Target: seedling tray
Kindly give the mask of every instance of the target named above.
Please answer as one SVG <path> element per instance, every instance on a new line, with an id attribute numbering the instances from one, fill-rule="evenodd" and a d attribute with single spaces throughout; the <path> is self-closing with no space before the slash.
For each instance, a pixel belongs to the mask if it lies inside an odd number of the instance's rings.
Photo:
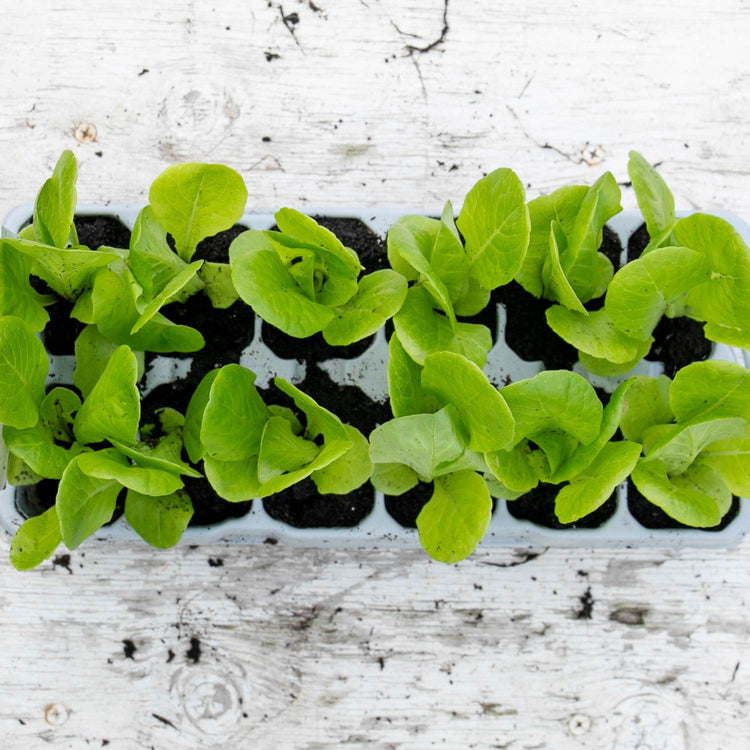
<path id="1" fill-rule="evenodd" d="M 725 548 L 738 544 L 750 528 L 750 504 L 742 499 L 737 516 L 720 532 L 695 529 L 649 529 L 641 525 L 628 511 L 625 485 L 617 489 L 617 508 L 613 516 L 597 528 L 552 529 L 512 517 L 505 502 L 498 501 L 488 531 L 480 547 L 702 547 Z M 303 547 L 372 548 L 418 548 L 417 530 L 402 527 L 388 514 L 382 494 L 376 492 L 374 510 L 358 525 L 351 528 L 295 528 L 270 517 L 258 500 L 247 515 L 211 526 L 189 527 L 183 536 L 183 544 L 226 542 L 243 544 L 278 543 Z M 321 366 L 340 385 L 357 385 L 373 400 L 384 400 L 387 395 L 386 369 L 388 350 L 385 334 L 381 329 L 369 349 L 355 359 L 327 359 Z M 305 377 L 303 361 L 279 358 L 263 343 L 260 318 L 256 316 L 254 340 L 243 352 L 239 363 L 256 372 L 258 386 L 267 387 L 275 375 L 297 383 Z M 505 314 L 502 304 L 498 308 L 498 341 L 489 353 L 485 371 L 494 385 L 533 376 L 544 368 L 541 362 L 526 362 L 504 344 Z M 307 213 L 359 219 L 381 236 L 400 216 L 418 211 L 396 210 L 311 210 Z M 24 520 L 15 505 L 16 489 L 4 484 L 7 451 L 0 442 L 0 469 L 4 487 L 0 492 L 0 525 L 10 537 Z M 170 374 L 185 368 L 185 360 L 176 361 L 160 355 L 146 375 L 146 392 L 169 380 Z M 78 215 L 107 215 L 117 217 L 131 229 L 140 207 L 90 205 L 77 207 Z M 624 249 L 632 232 L 642 224 L 642 216 L 636 211 L 623 211 L 607 224 L 618 236 Z M 49 383 L 66 384 L 72 383 L 73 356 L 51 356 Z M 28 221 L 33 209 L 31 203 L 15 208 L 3 222 L 2 237 L 15 236 Z M 95 539 L 130 543 L 136 535 L 122 518 L 97 532 Z M 711 357 L 749 366 L 747 352 L 724 345 L 715 345 Z M 246 213 L 241 222 L 253 229 L 269 229 L 275 222 L 271 213 Z M 588 378 L 593 385 L 611 392 L 624 378 L 593 377 L 577 364 L 573 369 Z M 733 225 L 750 245 L 750 226 L 731 215 L 719 214 Z M 663 370 L 660 364 L 643 360 L 633 372 L 655 376 Z"/>

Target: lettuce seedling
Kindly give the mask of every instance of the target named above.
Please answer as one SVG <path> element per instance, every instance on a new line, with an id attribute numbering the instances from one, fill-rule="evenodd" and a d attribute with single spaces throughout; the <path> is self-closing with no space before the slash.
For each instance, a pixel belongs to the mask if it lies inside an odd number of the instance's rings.
<path id="1" fill-rule="evenodd" d="M 612 263 L 597 249 L 601 246 L 603 227 L 607 221 L 621 211 L 619 187 L 611 173 L 606 173 L 589 188 L 578 186 L 560 188 L 549 195 L 541 196 L 528 203 L 531 226 L 529 246 L 523 263 L 515 278 L 530 294 L 557 302 L 569 309 L 585 314 L 584 303 L 603 295 L 613 275 Z"/>
<path id="2" fill-rule="evenodd" d="M 411 283 L 405 302 L 393 320 L 402 346 L 420 366 L 429 354 L 441 351 L 452 351 L 463 355 L 481 367 L 492 344 L 490 333 L 486 326 L 459 322 L 457 316 L 471 316 L 481 311 L 488 303 L 491 290 L 509 282 L 521 267 L 528 243 L 529 220 L 522 183 L 510 169 L 499 169 L 482 179 L 468 192 L 456 225 L 451 203 L 447 202 L 439 220 L 416 216 L 404 216 L 389 229 L 387 241 L 389 264 Z"/>
<path id="3" fill-rule="evenodd" d="M 281 378 L 275 378 L 275 385 L 294 402 L 295 410 L 277 406 L 266 406 L 255 386 L 255 374 L 239 365 L 228 365 L 207 373 L 192 396 L 187 409 L 184 434 L 185 447 L 193 465 L 203 460 L 205 475 L 219 496 L 233 503 L 267 496 L 287 488 L 310 476 L 321 493 L 345 494 L 366 483 L 372 469 L 368 456 L 367 441 L 355 427 L 342 424 L 338 418 L 294 386 Z"/>
<path id="4" fill-rule="evenodd" d="M 3 437 L 12 459 L 9 463 L 9 481 L 23 483 L 46 478 L 59 480 L 55 505 L 39 517 L 26 520 L 14 537 L 10 556 L 12 564 L 19 569 L 33 568 L 52 554 L 61 540 L 71 551 L 111 519 L 119 493 L 126 488 L 125 514 L 137 532 L 147 541 L 157 546 L 170 546 L 178 541 L 192 513 L 189 501 L 181 492 L 183 485 L 182 475 L 201 476 L 181 460 L 181 417 L 172 414 L 168 422 L 162 420 L 165 436 L 148 444 L 137 441 L 140 405 L 136 383 L 139 376 L 138 359 L 126 346 L 120 346 L 114 351 L 82 403 L 76 392 L 58 386 L 40 400 L 34 422 L 30 426 L 16 427 L 5 421 Z M 38 377 L 35 373 L 35 393 L 38 389 Z"/>
<path id="5" fill-rule="evenodd" d="M 664 375 L 654 378 L 639 375 L 628 393 L 621 426 L 625 438 L 643 443 L 643 453 L 632 473 L 632 481 L 643 496 L 680 523 L 695 527 L 711 527 L 717 525 L 730 508 L 732 495 L 748 496 L 750 489 L 750 437 L 747 430 L 750 417 L 750 373 L 741 366 L 721 361 L 692 363 L 678 371 L 672 382 Z"/>
<path id="6" fill-rule="evenodd" d="M 293 337 L 304 338 L 320 332 L 329 345 L 348 345 L 373 334 L 402 306 L 406 293 L 406 283 L 402 276 L 389 269 L 376 271 L 359 278 L 362 267 L 355 252 L 342 244 L 335 235 L 306 216 L 287 207 L 274 214 L 279 231 L 248 230 L 236 238 L 230 247 L 230 263 L 234 285 L 241 298 L 266 321 Z"/>
<path id="7" fill-rule="evenodd" d="M 708 339 L 735 346 L 750 347 L 750 250 L 736 231 L 723 219 L 698 213 L 678 220 L 675 215 L 673 197 L 663 180 L 640 154 L 631 151 L 628 169 L 651 240 L 640 257 L 619 270 L 608 286 L 603 309 L 591 314 L 565 304 L 547 310 L 547 322 L 555 332 L 578 349 L 581 363 L 594 374 L 606 376 L 626 373 L 647 354 L 653 342 L 652 334 L 662 316 L 673 317 L 685 316 L 704 322 L 704 333 Z"/>
<path id="8" fill-rule="evenodd" d="M 391 338 L 391 359 L 389 363 L 389 387 L 393 411 L 400 416 L 375 428 L 370 438 L 370 457 L 374 465 L 372 484 L 388 495 L 401 495 L 421 482 L 434 482 L 433 495 L 417 517 L 420 543 L 433 558 L 445 562 L 457 562 L 470 554 L 484 535 L 490 520 L 492 504 L 486 478 L 491 477 L 482 452 L 504 448 L 512 440 L 514 429 L 513 419 L 506 403 L 478 366 L 462 355 L 450 352 L 437 352 L 427 356 L 423 367 L 416 364 L 401 347 L 397 335 Z"/>
<path id="9" fill-rule="evenodd" d="M 509 407 L 515 423 L 515 431 L 509 448 L 484 454 L 487 464 L 498 483 L 497 491 L 510 500 L 518 498 L 541 482 L 563 485 L 555 499 L 555 512 L 561 523 L 569 523 L 593 512 L 607 500 L 617 486 L 629 475 L 640 454 L 640 444 L 627 441 L 610 441 L 618 428 L 630 382 L 621 383 L 604 409 L 592 386 L 582 376 L 566 371 L 545 371 L 531 378 L 504 387 L 499 391 Z"/>

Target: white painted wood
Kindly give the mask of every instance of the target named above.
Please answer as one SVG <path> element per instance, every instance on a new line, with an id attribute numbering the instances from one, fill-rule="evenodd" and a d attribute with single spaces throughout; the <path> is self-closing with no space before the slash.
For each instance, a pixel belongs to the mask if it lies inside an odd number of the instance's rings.
<path id="1" fill-rule="evenodd" d="M 483 552 L 455 567 L 428 562 L 420 551 L 314 551 L 216 546 L 156 553 L 135 542 L 128 548 L 90 545 L 70 556 L 70 571 L 51 562 L 23 575 L 2 562 L 0 726 L 1 748 L 333 748 L 642 748 L 746 748 L 750 727 L 745 700 L 750 690 L 749 541 L 732 551 L 547 551 L 521 565 L 524 553 Z M 283 3 L 288 28 L 277 0 L 148 3 L 32 0 L 3 6 L 0 57 L 5 103 L 0 112 L 0 214 L 33 197 L 62 148 L 73 148 L 81 163 L 80 200 L 143 202 L 149 182 L 170 162 L 189 159 L 225 161 L 241 171 L 258 209 L 290 204 L 439 206 L 447 197 L 457 203 L 482 172 L 504 164 L 518 170 L 533 196 L 570 181 L 592 181 L 608 168 L 624 182 L 627 151 L 637 147 L 660 166 L 683 208 L 725 209 L 750 217 L 747 36 L 750 14 L 748 2 L 665 2 L 492 3 L 450 0 L 444 39 L 426 54 L 411 50 L 441 38 L 442 0 L 374 0 Z M 592 619 L 577 619 L 589 587 Z M 200 642 L 200 661 L 188 658 L 192 637 Z M 632 192 L 624 188 L 624 205 L 635 207 Z M 133 641 L 132 659 L 126 658 L 123 640 Z"/>

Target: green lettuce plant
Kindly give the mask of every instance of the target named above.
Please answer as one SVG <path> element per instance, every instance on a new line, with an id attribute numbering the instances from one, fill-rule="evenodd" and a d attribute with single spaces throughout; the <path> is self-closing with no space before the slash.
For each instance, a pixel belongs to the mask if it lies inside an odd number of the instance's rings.
<path id="1" fill-rule="evenodd" d="M 140 398 L 135 384 L 140 377 L 138 357 L 124 345 L 116 348 L 106 360 L 83 354 L 77 364 L 77 384 L 85 398 L 69 388 L 57 387 L 44 394 L 49 361 L 43 347 L 31 329 L 21 320 L 10 316 L 0 320 L 0 376 L 3 386 L 13 386 L 23 396 L 0 408 L 4 440 L 9 452 L 7 476 L 12 485 L 32 484 L 44 478 L 59 480 L 54 506 L 40 516 L 26 520 L 12 540 L 10 560 L 19 570 L 34 567 L 52 554 L 61 541 L 72 551 L 112 518 L 120 491 L 127 490 L 124 513 L 135 530 L 149 543 L 162 547 L 176 545 L 193 512 L 190 500 L 181 492 L 183 481 L 180 475 L 201 476 L 181 460 L 181 417 L 175 413 L 162 415 L 163 436 L 149 443 L 139 442 Z M 12 356 L 13 366 L 7 364 Z"/>
<path id="2" fill-rule="evenodd" d="M 657 377 L 637 376 L 627 395 L 621 426 L 624 437 L 643 444 L 643 453 L 632 473 L 632 481 L 644 497 L 681 523 L 695 527 L 717 526 L 730 507 L 733 494 L 746 497 L 750 491 L 750 438 L 748 434 L 750 415 L 750 373 L 741 366 L 721 361 L 692 363 L 678 371 L 672 381 L 663 375 Z"/>
<path id="3" fill-rule="evenodd" d="M 186 451 L 194 465 L 201 461 L 207 478 L 219 496 L 233 503 L 267 496 L 285 489 L 310 476 L 322 494 L 346 494 L 368 481 L 372 468 L 368 456 L 368 440 L 355 428 L 344 424 L 334 415 L 290 383 L 280 378 L 274 380 L 276 387 L 292 400 L 294 408 L 265 404 L 254 384 L 256 375 L 240 365 L 226 365 L 207 374 L 196 389 L 186 411 L 184 438 Z"/>
<path id="4" fill-rule="evenodd" d="M 710 340 L 735 346 L 750 347 L 750 250 L 732 226 L 723 219 L 699 213 L 678 219 L 675 215 L 673 197 L 663 180 L 640 154 L 631 151 L 628 169 L 651 240 L 639 258 L 627 264 L 615 273 L 607 289 L 603 308 L 592 313 L 565 303 L 548 308 L 547 321 L 555 332 L 578 349 L 581 363 L 593 373 L 604 376 L 625 374 L 648 353 L 654 340 L 652 334 L 663 315 L 671 318 L 685 316 L 705 323 L 704 334 Z"/>
<path id="5" fill-rule="evenodd" d="M 236 238 L 230 248 L 230 261 L 234 286 L 242 299 L 263 319 L 293 337 L 304 338 L 320 332 L 327 343 L 333 345 L 347 345 L 373 334 L 402 306 L 406 292 L 406 283 L 402 276 L 389 269 L 381 270 L 359 277 L 363 268 L 355 252 L 341 243 L 335 235 L 310 218 L 292 209 L 285 208 L 274 214 L 279 231 L 248 230 Z"/>
<path id="6" fill-rule="evenodd" d="M 402 346 L 420 366 L 429 354 L 445 350 L 462 354 L 481 367 L 492 344 L 490 332 L 486 326 L 459 321 L 457 316 L 473 316 L 486 307 L 492 290 L 509 282 L 523 264 L 529 240 L 529 219 L 523 184 L 510 169 L 499 169 L 478 181 L 467 194 L 458 221 L 454 221 L 452 204 L 447 202 L 439 220 L 414 215 L 403 217 L 389 229 L 386 241 L 390 265 L 411 283 L 403 305 L 394 317 L 394 325 Z"/>
<path id="7" fill-rule="evenodd" d="M 598 251 L 602 242 L 603 228 L 607 221 L 622 210 L 620 190 L 612 174 L 607 172 L 591 186 L 567 186 L 532 200 L 528 204 L 530 223 L 530 236 L 528 250 L 515 278 L 527 291 L 535 296 L 558 302 L 566 308 L 585 314 L 584 303 L 603 295 L 613 275 L 613 266 L 607 257 Z"/>

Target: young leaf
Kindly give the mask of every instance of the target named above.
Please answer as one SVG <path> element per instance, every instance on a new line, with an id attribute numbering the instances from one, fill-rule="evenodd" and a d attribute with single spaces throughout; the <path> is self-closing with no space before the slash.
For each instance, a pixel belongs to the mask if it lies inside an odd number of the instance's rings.
<path id="1" fill-rule="evenodd" d="M 660 375 L 656 377 L 636 376 L 631 380 L 632 384 L 625 397 L 625 402 L 620 423 L 621 430 L 627 440 L 635 442 L 642 442 L 643 435 L 646 429 L 655 425 L 664 424 L 670 424 L 675 420 L 669 401 L 669 394 L 671 382 L 667 376 Z"/>
<path id="2" fill-rule="evenodd" d="M 587 186 L 567 186 L 556 190 L 548 195 L 539 196 L 528 203 L 530 222 L 530 236 L 528 249 L 521 268 L 515 278 L 526 290 L 538 298 L 543 294 L 542 268 L 549 253 L 551 225 L 554 221 L 560 224 L 566 237 L 571 233 L 582 202 L 588 191 Z"/>
<path id="3" fill-rule="evenodd" d="M 170 494 L 183 487 L 183 483 L 178 475 L 161 469 L 143 466 L 131 465 L 127 460 L 125 456 L 116 449 L 112 448 L 93 452 L 82 453 L 78 458 L 78 467 L 82 473 L 89 477 L 102 480 L 112 480 L 129 489 L 148 496 L 160 496 Z"/>
<path id="4" fill-rule="evenodd" d="M 731 493 L 744 498 L 750 497 L 750 438 L 736 439 L 721 440 L 711 444 L 701 455 L 699 460 L 714 469 L 731 492 Z"/>
<path id="5" fill-rule="evenodd" d="M 216 369 L 207 373 L 194 391 L 186 410 L 183 431 L 183 438 L 185 449 L 191 461 L 196 464 L 205 456 L 205 449 L 201 441 L 201 429 L 206 407 L 210 396 L 212 385 L 220 370 Z"/>
<path id="6" fill-rule="evenodd" d="M 152 184 L 149 193 L 149 201 L 155 217 L 159 222 L 174 238 L 178 255 L 188 263 L 191 259 L 200 240 L 231 228 L 242 216 L 247 200 L 247 190 L 240 175 L 228 167 L 217 164 L 186 163 L 169 167 L 160 174 Z"/>
<path id="7" fill-rule="evenodd" d="M 77 166 L 75 157 L 70 150 L 64 150 L 59 159 L 52 175 L 43 185 L 36 199 L 33 215 L 33 231 L 38 242 L 57 248 L 64 248 L 70 236 L 75 212 L 77 197 L 75 185 L 77 177 Z"/>
<path id="8" fill-rule="evenodd" d="M 54 296 L 43 296 L 34 290 L 29 281 L 29 276 L 31 272 L 32 262 L 28 256 L 18 252 L 4 240 L 0 240 L 0 317 L 13 316 L 24 320 L 32 331 L 37 332 L 42 331 L 50 318 L 44 307 L 54 301 Z"/>
<path id="9" fill-rule="evenodd" d="M 266 421 L 262 435 L 258 463 L 258 479 L 263 483 L 287 473 L 293 472 L 312 462 L 321 450 L 316 444 L 294 434 L 290 422 L 282 417 L 272 416 Z"/>
<path id="10" fill-rule="evenodd" d="M 567 240 L 561 224 L 553 220 L 549 237 L 549 249 L 542 267 L 542 277 L 544 284 L 544 298 L 558 300 L 567 308 L 584 316 L 588 314 L 566 275 L 561 263 L 561 254 L 565 252 L 567 245 Z"/>
<path id="11" fill-rule="evenodd" d="M 636 465 L 641 452 L 641 446 L 636 443 L 621 441 L 606 444 L 587 467 L 571 478 L 570 483 L 561 489 L 555 500 L 555 513 L 560 523 L 570 523 L 580 519 L 596 510 L 609 498 L 616 487 L 626 479 Z"/>
<path id="12" fill-rule="evenodd" d="M 414 470 L 402 464 L 394 463 L 379 463 L 373 465 L 373 469 L 371 477 L 371 483 L 375 489 L 387 495 L 396 496 L 403 494 L 416 486 L 419 482 L 419 476 Z"/>
<path id="13" fill-rule="evenodd" d="M 130 335 L 135 334 L 145 326 L 156 314 L 162 306 L 175 299 L 194 279 L 196 274 L 202 265 L 204 261 L 197 261 L 188 265 L 168 282 L 158 294 L 148 301 L 141 311 L 140 315 L 131 328 Z"/>
<path id="14" fill-rule="evenodd" d="M 39 423 L 33 427 L 21 430 L 8 426 L 4 426 L 2 431 L 3 439 L 11 453 L 41 478 L 60 479 L 71 459 L 80 452 L 80 446 L 75 445 L 74 449 L 67 449 L 54 443 L 52 434 Z M 12 485 L 19 482 L 11 482 Z"/>
<path id="15" fill-rule="evenodd" d="M 172 279 L 184 270 L 186 263 L 170 247 L 167 241 L 167 232 L 157 220 L 150 205 L 142 209 L 137 218 L 131 234 L 130 247 L 126 262 L 136 280 L 142 289 L 144 299 L 150 299 L 160 292 Z M 199 278 L 193 278 L 187 285 L 183 294 L 178 297 L 180 301 L 201 290 L 203 283 Z"/>
<path id="16" fill-rule="evenodd" d="M 202 474 L 180 460 L 182 444 L 180 437 L 181 429 L 161 437 L 155 448 L 143 443 L 127 444 L 117 440 L 110 439 L 110 443 L 123 455 L 134 461 L 137 466 L 157 470 L 175 475 L 185 475 L 195 478 L 200 478 Z"/>
<path id="17" fill-rule="evenodd" d="M 112 479 L 98 479 L 85 475 L 77 464 L 81 456 L 77 456 L 69 463 L 60 482 L 57 494 L 56 505 L 63 542 L 70 550 L 74 550 L 85 540 L 110 520 L 115 510 L 117 497 L 123 485 Z"/>
<path id="18" fill-rule="evenodd" d="M 521 267 L 529 242 L 530 223 L 523 184 L 511 169 L 498 169 L 478 181 L 467 194 L 457 222 L 458 227 L 465 239 L 466 252 L 471 261 L 470 274 L 483 288 L 492 289 L 507 283 L 515 276 Z"/>
<path id="19" fill-rule="evenodd" d="M 205 262 L 198 273 L 205 292 L 214 308 L 219 309 L 227 309 L 240 298 L 233 284 L 230 265 L 223 263 Z"/>
<path id="20" fill-rule="evenodd" d="M 743 367 L 734 363 L 715 360 L 716 361 L 695 362 L 680 369 L 675 376 L 670 389 L 670 405 L 678 422 L 694 422 L 723 417 L 741 417 L 750 421 L 750 372 Z"/>
<path id="21" fill-rule="evenodd" d="M 677 299 L 690 289 L 708 280 L 711 276 L 711 270 L 703 255 L 686 247 L 661 247 L 629 263 L 617 272 L 608 288 L 605 301 L 605 310 L 615 326 L 626 335 L 642 341 L 649 337 L 671 302 Z"/>
<path id="22" fill-rule="evenodd" d="M 500 392 L 508 405 L 515 420 L 514 444 L 518 444 L 524 438 L 552 430 L 558 430 L 574 436 L 580 443 L 587 444 L 596 439 L 601 427 L 603 408 L 592 386 L 581 376 L 568 371 L 555 370 L 542 372 L 531 378 L 503 387 Z"/>
<path id="23" fill-rule="evenodd" d="M 570 274 L 571 270 L 576 263 L 587 255 L 597 252 L 601 244 L 603 228 L 607 221 L 622 210 L 620 203 L 621 193 L 613 174 L 607 172 L 600 177 L 588 190 L 582 202 L 568 237 L 568 243 L 562 259 L 562 264 L 566 274 Z M 590 298 L 590 290 L 576 287 L 575 291 L 584 303 Z"/>
<path id="24" fill-rule="evenodd" d="M 344 443 L 344 451 L 350 447 L 349 437 L 345 427 L 337 416 L 319 405 L 309 396 L 284 379 L 277 377 L 273 380 L 277 387 L 294 401 L 296 407 L 305 414 L 307 423 L 304 435 L 308 440 L 314 440 L 319 436 L 323 436 L 325 442 L 339 442 Z"/>
<path id="25" fill-rule="evenodd" d="M 691 248 L 703 254 L 711 270 L 710 279 L 691 288 L 687 296 L 687 304 L 691 310 L 691 316 L 715 324 L 747 332 L 750 327 L 750 250 L 740 236 L 729 223 L 722 219 L 704 214 L 694 214 L 678 221 L 673 230 L 677 244 Z"/>
<path id="26" fill-rule="evenodd" d="M 440 562 L 455 563 L 468 557 L 485 534 L 491 518 L 492 501 L 483 479 L 473 471 L 463 471 L 436 479 L 432 497 L 422 509 L 417 518 L 420 543 L 431 557 Z"/>
<path id="27" fill-rule="evenodd" d="M 398 417 L 427 412 L 432 412 L 438 409 L 437 399 L 424 393 L 421 384 L 421 368 L 406 352 L 400 342 L 397 334 L 393 333 L 389 342 L 388 373 L 388 386 L 391 410 L 394 417 Z"/>
<path id="28" fill-rule="evenodd" d="M 135 442 L 140 416 L 140 398 L 136 385 L 138 370 L 136 357 L 128 347 L 120 346 L 114 353 L 77 414 L 74 423 L 74 433 L 78 441 L 83 444 L 95 443 L 111 438 L 127 442 Z"/>
<path id="29" fill-rule="evenodd" d="M 375 464 L 404 464 L 416 472 L 423 481 L 428 482 L 436 475 L 441 465 L 459 458 L 465 449 L 465 443 L 458 428 L 454 407 L 448 405 L 434 414 L 420 414 L 397 418 L 377 427 L 370 435 L 370 459 Z"/>
<path id="30" fill-rule="evenodd" d="M 261 485 L 258 479 L 257 472 L 258 460 L 257 456 L 247 459 L 223 461 L 206 455 L 204 459 L 204 467 L 206 478 L 219 496 L 230 502 L 244 502 L 261 496 Z"/>
<path id="31" fill-rule="evenodd" d="M 512 449 L 489 452 L 484 457 L 488 468 L 494 477 L 509 491 L 514 494 L 520 495 L 536 487 L 539 482 L 547 479 L 550 474 L 549 462 L 543 451 L 532 449 L 527 439 L 522 441 Z M 507 495 L 503 495 L 508 499 L 512 499 Z"/>
<path id="32" fill-rule="evenodd" d="M 172 547 L 179 542 L 193 514 L 192 502 L 186 492 L 181 490 L 165 496 L 153 497 L 129 490 L 126 497 L 124 514 L 128 523 L 148 544 L 161 549 Z"/>
<path id="33" fill-rule="evenodd" d="M 276 252 L 270 239 L 262 232 L 250 230 L 239 235 L 230 246 L 230 259 L 233 283 L 239 295 L 264 320 L 294 337 L 304 338 L 320 331 L 332 321 L 335 314 L 333 310 L 309 298 Z"/>
<path id="34" fill-rule="evenodd" d="M 346 345 L 362 339 L 374 333 L 401 308 L 407 293 L 407 282 L 401 275 L 389 269 L 384 269 L 365 276 L 360 280 L 356 294 L 345 303 L 334 310 L 335 316 L 322 331 L 325 341 L 331 345 Z"/>
<path id="35" fill-rule="evenodd" d="M 587 445 L 578 445 L 566 460 L 553 471 L 550 481 L 556 483 L 571 480 L 590 465 L 603 449 L 607 443 L 615 434 L 619 426 L 625 406 L 625 401 L 628 393 L 633 384 L 633 380 L 629 380 L 620 384 L 613 393 L 604 409 L 600 432 L 596 439 Z M 586 473 L 591 473 L 588 469 Z"/>
<path id="36" fill-rule="evenodd" d="M 312 473 L 311 476 L 320 494 L 345 494 L 358 488 L 370 478 L 373 470 L 373 465 L 369 457 L 369 444 L 366 438 L 354 427 L 350 425 L 344 425 L 352 445 L 346 452 L 325 467 Z"/>
<path id="37" fill-rule="evenodd" d="M 649 459 L 660 459 L 670 476 L 680 475 L 689 469 L 697 457 L 706 447 L 719 440 L 732 439 L 746 439 L 749 425 L 745 419 L 728 417 L 723 418 L 714 418 L 708 421 L 683 425 L 678 424 L 662 435 L 659 425 L 651 430 L 658 429 L 656 442 L 651 442 L 648 430 L 644 435 L 644 451 Z"/>
<path id="38" fill-rule="evenodd" d="M 452 403 L 469 436 L 468 446 L 470 450 L 482 452 L 494 451 L 508 447 L 513 442 L 514 424 L 512 413 L 502 396 L 489 382 L 480 368 L 461 355 L 448 352 L 439 352 L 427 356 L 421 376 L 423 390 L 437 397 L 440 407 Z"/>
<path id="39" fill-rule="evenodd" d="M 40 515 L 27 519 L 16 532 L 10 545 L 10 563 L 19 571 L 29 570 L 37 566 L 42 562 L 52 556 L 62 540 L 56 507 L 53 506 Z"/>
<path id="40" fill-rule="evenodd" d="M 490 330 L 484 325 L 464 323 L 451 324 L 450 320 L 433 309 L 431 298 L 428 292 L 422 286 L 416 286 L 409 289 L 402 307 L 393 319 L 395 330 L 404 349 L 419 364 L 423 364 L 426 357 L 431 353 L 443 351 L 452 351 L 463 355 L 480 367 L 484 366 L 487 354 L 492 345 Z"/>
<path id="41" fill-rule="evenodd" d="M 554 304 L 545 313 L 548 324 L 552 330 L 567 342 L 589 356 L 598 359 L 605 359 L 614 364 L 623 364 L 632 362 L 645 347 L 647 352 L 653 342 L 653 338 L 648 334 L 645 341 L 630 337 L 615 326 L 606 309 L 601 309 L 591 313 L 582 313 Z"/>
<path id="42" fill-rule="evenodd" d="M 9 316 L 0 319 L 0 392 L 7 395 L 0 399 L 0 423 L 20 429 L 31 427 L 37 423 L 39 416 L 39 408 L 44 397 L 45 381 L 49 367 L 49 360 L 40 340 L 24 321 L 15 317 Z"/>
<path id="43" fill-rule="evenodd" d="M 85 399 L 95 385 L 118 346 L 104 337 L 95 325 L 87 325 L 79 335 L 74 343 L 75 353 L 75 368 L 73 374 L 73 382 Z M 142 377 L 145 369 L 145 362 L 144 351 L 135 351 L 138 369 L 137 374 L 137 381 Z"/>
<path id="44" fill-rule="evenodd" d="M 120 255 L 102 250 L 92 250 L 83 247 L 65 248 L 58 248 L 43 244 L 19 239 L 20 240 L 5 240 L 15 250 L 32 258 L 34 262 L 33 269 L 34 273 L 39 276 L 60 296 L 70 301 L 75 301 L 98 269 L 118 260 Z"/>
<path id="45" fill-rule="evenodd" d="M 658 247 L 659 243 L 668 236 L 676 222 L 674 200 L 673 196 L 663 179 L 642 155 L 635 151 L 629 151 L 628 172 L 636 197 L 640 211 L 644 218 L 649 236 L 651 240 L 644 254 L 651 248 Z"/>
<path id="46" fill-rule="evenodd" d="M 705 528 L 717 525 L 728 509 L 731 497 L 716 473 L 707 466 L 697 466 L 682 479 L 669 477 L 663 462 L 657 459 L 642 459 L 632 471 L 631 478 L 638 490 L 651 502 L 659 507 L 675 520 L 692 527 Z"/>
<path id="47" fill-rule="evenodd" d="M 202 348 L 205 342 L 200 332 L 193 328 L 172 323 L 158 312 L 136 333 L 131 335 L 131 329 L 141 315 L 135 302 L 141 291 L 132 275 L 126 270 L 121 273 L 116 273 L 108 269 L 98 271 L 94 279 L 91 297 L 92 312 L 91 319 L 97 326 L 102 335 L 114 343 L 128 345 L 134 350 L 149 351 L 157 353 L 180 352 L 192 352 Z"/>
<path id="48" fill-rule="evenodd" d="M 389 260 L 396 271 L 403 267 L 406 272 L 405 279 L 416 279 L 429 293 L 435 305 L 454 323 L 455 315 L 450 293 L 443 281 L 431 264 L 430 260 L 440 235 L 441 222 L 420 216 L 405 216 L 389 228 L 387 239 Z M 456 242 L 455 237 L 448 231 L 442 236 L 451 242 Z M 464 260 L 464 272 L 468 280 L 468 268 Z"/>
<path id="49" fill-rule="evenodd" d="M 224 461 L 243 460 L 259 454 L 263 429 L 269 417 L 268 409 L 258 393 L 254 384 L 256 377 L 251 371 L 236 364 L 230 364 L 220 369 L 212 381 L 209 397 L 204 410 L 200 428 L 200 441 L 207 454 Z"/>

